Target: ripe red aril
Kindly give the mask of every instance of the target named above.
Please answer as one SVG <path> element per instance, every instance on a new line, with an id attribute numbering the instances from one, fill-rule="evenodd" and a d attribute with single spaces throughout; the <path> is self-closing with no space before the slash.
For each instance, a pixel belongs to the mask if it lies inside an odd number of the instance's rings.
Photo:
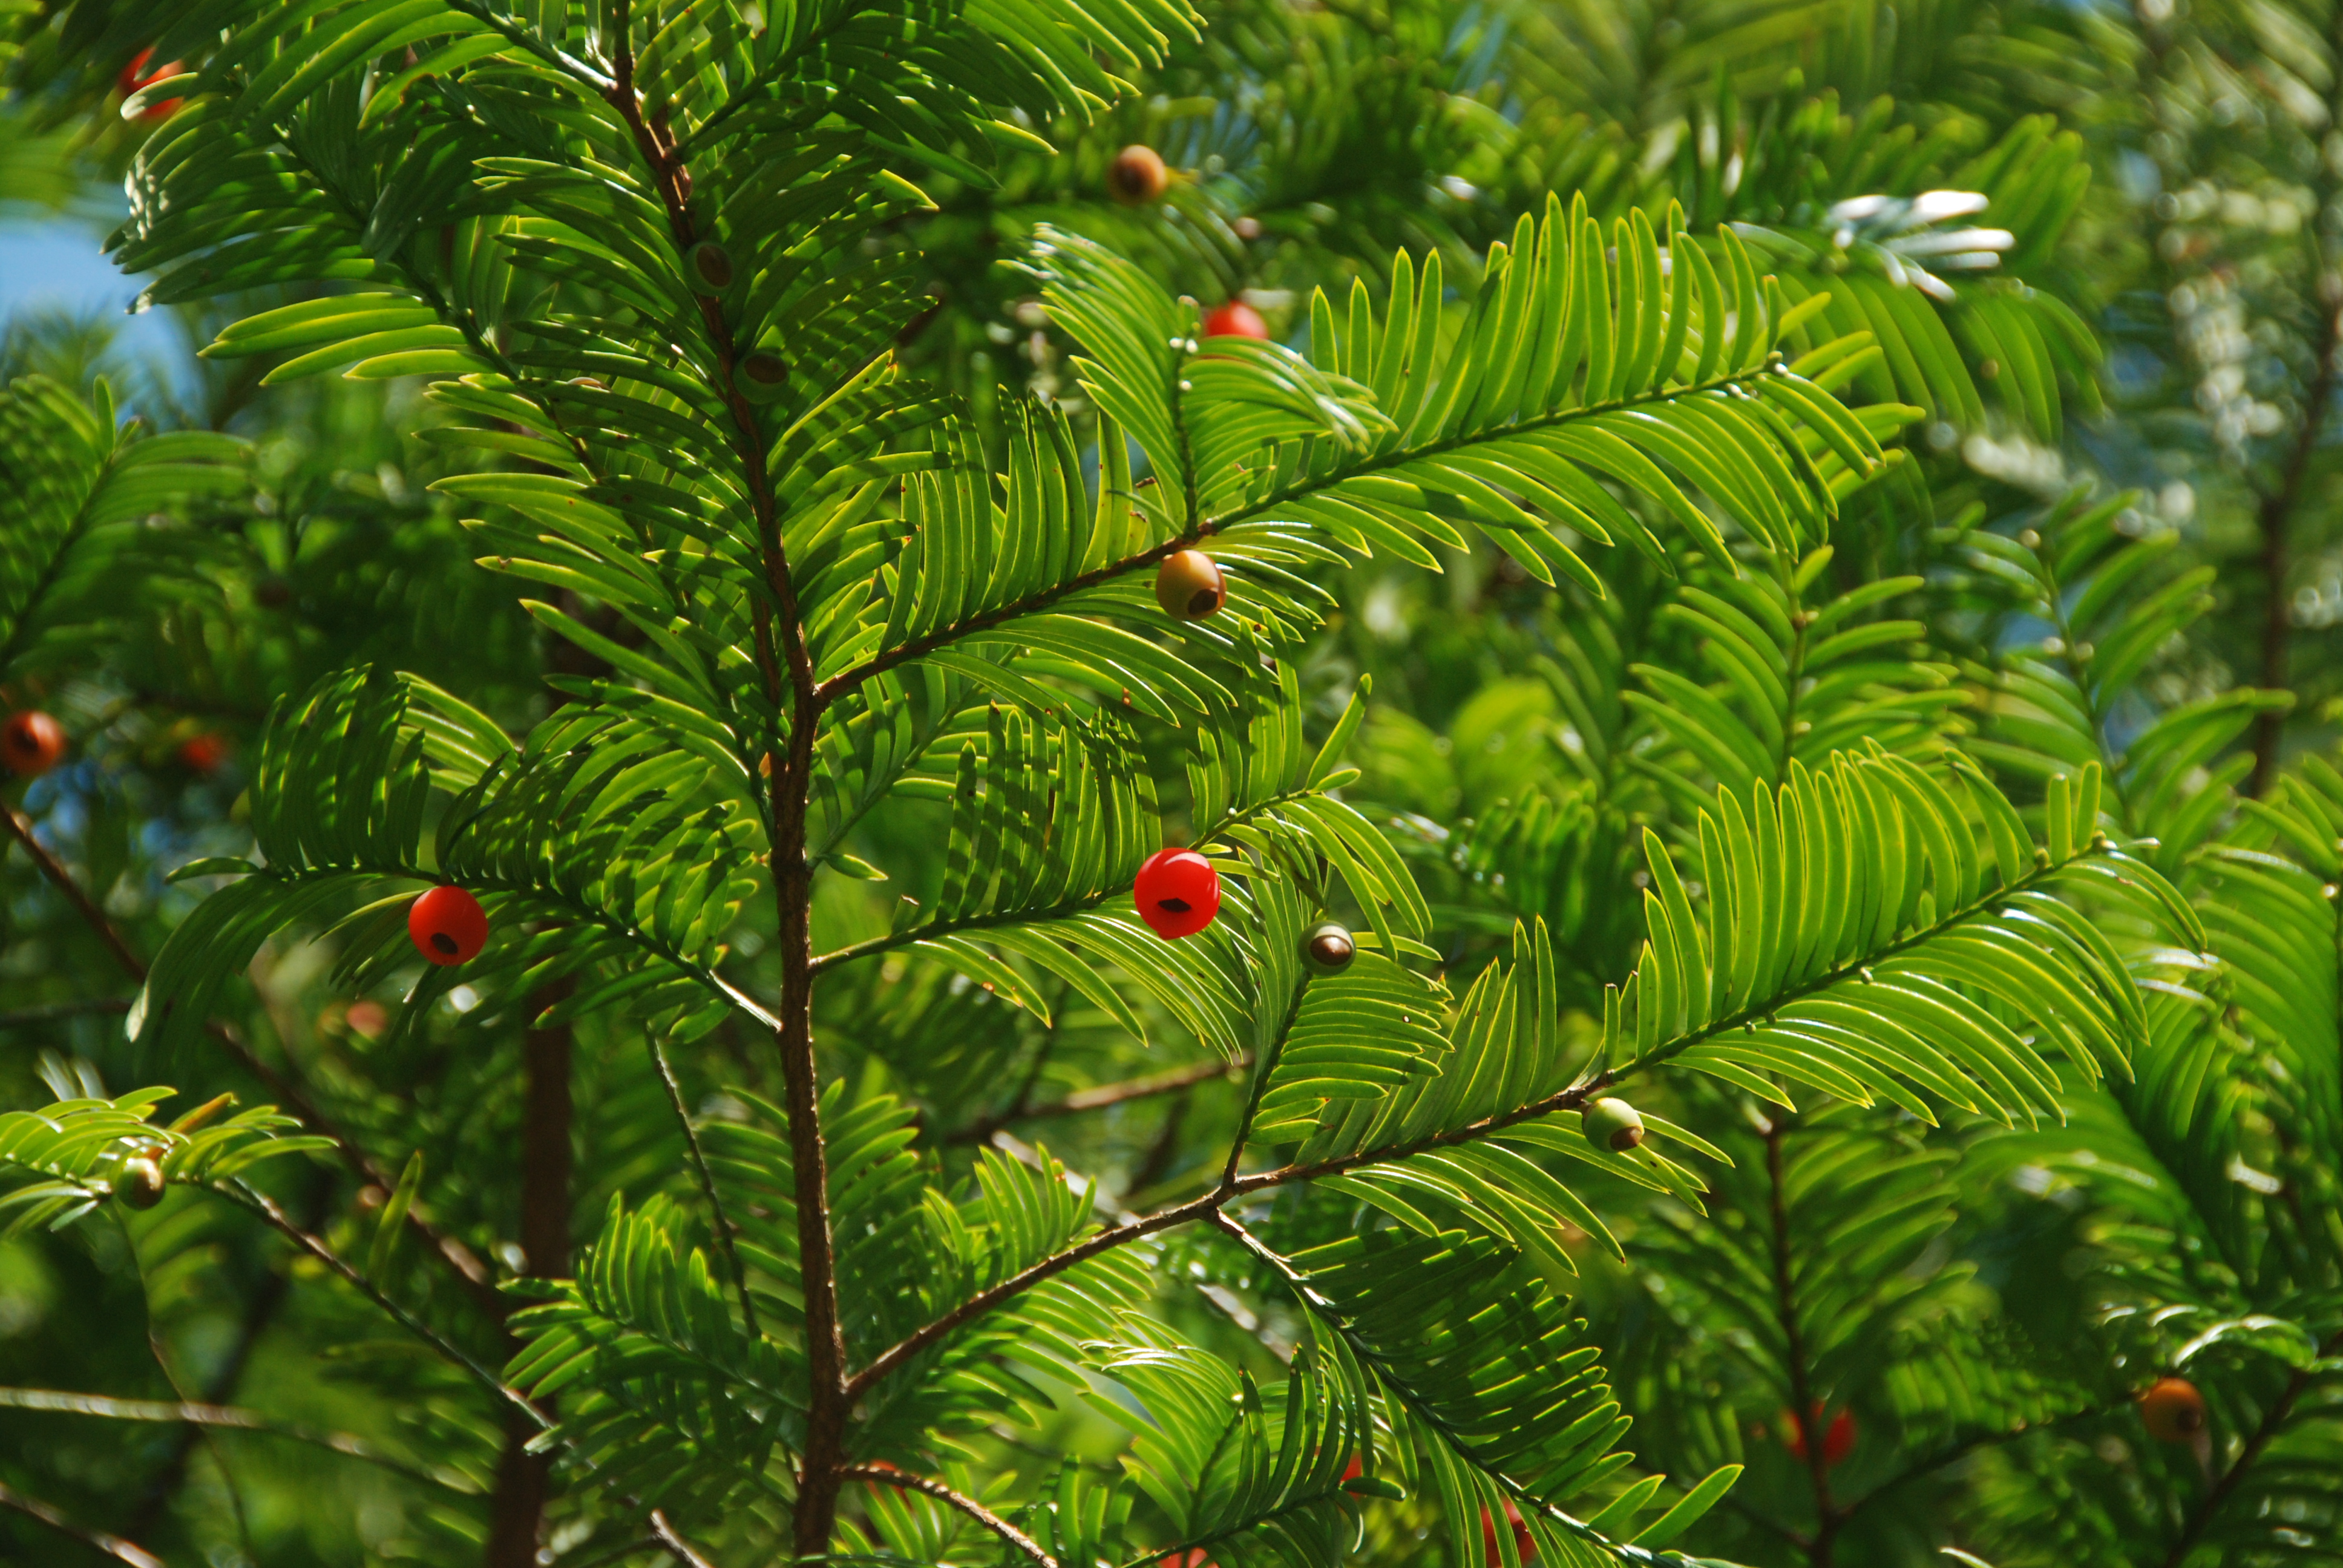
<path id="1" fill-rule="evenodd" d="M 1163 940 L 1176 940 L 1194 934 L 1208 927 L 1216 916 L 1222 897 L 1218 871 L 1205 857 L 1192 850 L 1167 848 L 1150 857 L 1139 869 L 1134 885 L 1134 898 L 1141 919 Z"/>
<path id="2" fill-rule="evenodd" d="M 0 759 L 11 771 L 26 778 L 36 777 L 48 771 L 64 757 L 67 743 L 64 730 L 55 719 L 41 710 L 26 710 L 13 714 L 0 729 Z"/>
<path id="3" fill-rule="evenodd" d="M 411 905 L 408 920 L 409 937 L 419 952 L 432 963 L 443 966 L 458 965 L 476 956 L 486 942 L 488 929 L 486 915 L 477 899 L 468 890 L 454 886 L 439 886 L 427 890 Z"/>
<path id="4" fill-rule="evenodd" d="M 1857 1437 L 1856 1422 L 1850 1410 L 1841 1409 L 1829 1422 L 1821 1438 L 1822 1457 L 1825 1467 L 1835 1467 L 1850 1454 Z M 1803 1461 L 1807 1453 L 1804 1430 L 1786 1409 L 1781 1416 L 1789 1432 L 1787 1445 L 1793 1456 Z M 1810 1411 L 1807 1426 L 1821 1426 L 1825 1408 L 1817 1402 Z"/>
<path id="5" fill-rule="evenodd" d="M 1515 1504 L 1509 1500 L 1504 1503 L 1504 1512 L 1511 1528 L 1516 1556 L 1523 1562 L 1533 1559 L 1535 1553 L 1535 1544 Z M 1493 1568 L 1502 1562 L 1495 1524 L 1490 1511 L 1483 1507 L 1481 1516 L 1486 1563 Z"/>
<path id="6" fill-rule="evenodd" d="M 1205 337 L 1239 337 L 1265 341 L 1269 337 L 1268 327 L 1260 314 L 1241 300 L 1232 300 L 1209 312 L 1203 319 L 1202 331 Z"/>
<path id="7" fill-rule="evenodd" d="M 216 734 L 206 733 L 196 736 L 182 743 L 176 749 L 177 759 L 185 766 L 198 774 L 210 775 L 221 766 L 228 754 L 228 746 L 225 738 Z"/>
<path id="8" fill-rule="evenodd" d="M 166 62 L 150 71 L 146 68 L 154 52 L 151 46 L 140 51 L 124 68 L 117 77 L 117 88 L 125 98 L 144 86 L 184 74 L 186 69 L 179 61 Z M 138 116 L 143 122 L 153 123 L 166 118 L 178 108 L 184 100 L 173 98 L 146 106 Z"/>

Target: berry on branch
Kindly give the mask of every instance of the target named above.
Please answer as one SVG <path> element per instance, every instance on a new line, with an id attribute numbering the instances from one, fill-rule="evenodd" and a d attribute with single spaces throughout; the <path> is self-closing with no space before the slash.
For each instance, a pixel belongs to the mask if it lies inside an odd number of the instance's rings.
<path id="1" fill-rule="evenodd" d="M 1261 315 L 1241 300 L 1232 300 L 1209 312 L 1203 319 L 1202 331 L 1205 337 L 1237 337 L 1264 341 L 1270 337 L 1267 327 Z"/>
<path id="2" fill-rule="evenodd" d="M 1134 884 L 1134 897 L 1141 918 L 1161 937 L 1168 940 L 1187 937 L 1206 929 L 1217 915 L 1221 896 L 1219 873 L 1206 858 L 1193 850 L 1167 848 L 1150 857 L 1140 868 Z"/>
<path id="3" fill-rule="evenodd" d="M 1355 957 L 1355 942 L 1350 930 L 1340 923 L 1328 921 L 1314 927 L 1304 938 L 1302 947 L 1303 960 L 1312 971 L 1322 975 L 1337 973 L 1348 968 Z"/>
<path id="4" fill-rule="evenodd" d="M 486 916 L 476 897 L 462 888 L 443 885 L 427 890 L 410 906 L 407 929 L 415 947 L 432 963 L 443 966 L 460 964 L 476 956 L 485 944 L 488 930 Z"/>
<path id="5" fill-rule="evenodd" d="M 1178 620 L 1201 620 L 1219 611 L 1226 602 L 1226 578 L 1215 561 L 1204 553 L 1193 549 L 1180 551 L 1165 558 L 1158 568 L 1154 595 L 1166 614 Z"/>
<path id="6" fill-rule="evenodd" d="M 1830 1421 L 1823 1432 L 1821 1442 L 1822 1457 L 1826 1467 L 1835 1467 L 1850 1455 L 1857 1436 L 1857 1425 L 1850 1409 L 1841 1409 Z M 1787 1447 L 1793 1456 L 1802 1461 L 1806 1458 L 1805 1430 L 1794 1418 L 1791 1412 L 1785 1409 L 1782 1413 L 1782 1422 L 1788 1432 Z M 1818 1402 L 1810 1408 L 1807 1427 L 1823 1426 L 1823 1406 Z"/>
<path id="7" fill-rule="evenodd" d="M 1168 186 L 1168 172 L 1161 157 L 1151 147 L 1135 145 L 1123 148 L 1110 164 L 1106 178 L 1107 190 L 1115 201 L 1126 206 L 1148 206 L 1161 199 Z"/>
<path id="8" fill-rule="evenodd" d="M 2166 1442 L 2189 1442 L 2207 1427 L 2207 1408 L 2202 1395 L 2189 1381 L 2176 1377 L 2164 1377 L 2154 1383 L 2139 1398 L 2142 1419 L 2152 1437 Z"/>
<path id="9" fill-rule="evenodd" d="M 148 1210 L 156 1206 L 165 1195 L 167 1184 L 161 1168 L 159 1151 L 150 1147 L 143 1149 L 124 1161 L 120 1171 L 112 1183 L 113 1195 L 126 1206 L 137 1210 Z"/>
<path id="10" fill-rule="evenodd" d="M 176 749 L 177 759 L 191 770 L 200 775 L 208 775 L 217 770 L 227 756 L 228 746 L 225 738 L 217 734 L 207 733 L 197 735 L 182 743 Z"/>
<path id="11" fill-rule="evenodd" d="M 769 404 L 779 398 L 786 390 L 789 379 L 788 367 L 779 356 L 759 350 L 747 355 L 735 367 L 731 378 L 737 390 L 752 404 Z"/>
<path id="12" fill-rule="evenodd" d="M 41 710 L 26 710 L 13 714 L 0 729 L 0 761 L 19 776 L 32 778 L 46 773 L 63 759 L 68 742 L 62 728 L 55 719 Z"/>
<path id="13" fill-rule="evenodd" d="M 150 46 L 140 51 L 119 73 L 116 86 L 125 98 L 148 85 L 184 74 L 185 67 L 177 60 L 167 62 L 149 71 L 146 68 L 155 51 Z M 166 118 L 178 108 L 184 100 L 173 98 L 146 106 L 138 115 L 142 122 L 154 123 Z"/>
<path id="14" fill-rule="evenodd" d="M 731 286 L 736 273 L 729 252 L 713 241 L 702 241 L 691 246 L 686 256 L 686 276 L 689 287 L 697 294 L 711 297 L 720 295 Z"/>
<path id="15" fill-rule="evenodd" d="M 1634 1107 L 1623 1100 L 1606 1097 L 1594 1101 L 1584 1109 L 1582 1124 L 1588 1141 L 1614 1151 L 1624 1152 L 1640 1146 L 1645 1135 L 1643 1121 Z"/>

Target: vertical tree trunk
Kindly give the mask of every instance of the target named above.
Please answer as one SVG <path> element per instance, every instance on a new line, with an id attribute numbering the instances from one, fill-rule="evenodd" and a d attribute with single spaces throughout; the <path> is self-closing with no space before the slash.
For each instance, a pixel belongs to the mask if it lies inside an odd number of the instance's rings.
<path id="1" fill-rule="evenodd" d="M 572 1162 L 571 1029 L 564 1024 L 525 1032 L 523 1050 L 526 1080 L 522 1141 L 520 1240 L 527 1276 L 560 1279 L 568 1273 Z M 549 1493 L 550 1456 L 525 1452 L 535 1428 L 515 1413 L 507 1417 L 504 1449 L 498 1465 L 485 1563 L 488 1568 L 536 1568 L 544 1509 Z M 532 1018 L 569 995 L 570 982 L 562 980 L 533 992 L 528 1003 Z"/>
<path id="2" fill-rule="evenodd" d="M 2314 345 L 2317 361 L 2294 441 L 2276 488 L 2263 498 L 2258 517 L 2262 536 L 2259 556 L 2264 592 L 2259 684 L 2268 690 L 2288 689 L 2290 618 L 2286 588 L 2289 526 L 2326 424 L 2336 385 L 2338 336 L 2343 336 L 2343 308 L 2335 281 L 2323 277 L 2315 284 L 2323 314 Z M 2267 710 L 2257 718 L 2252 742 L 2255 765 L 2247 784 L 2247 794 L 2262 798 L 2276 777 L 2286 715 Z"/>

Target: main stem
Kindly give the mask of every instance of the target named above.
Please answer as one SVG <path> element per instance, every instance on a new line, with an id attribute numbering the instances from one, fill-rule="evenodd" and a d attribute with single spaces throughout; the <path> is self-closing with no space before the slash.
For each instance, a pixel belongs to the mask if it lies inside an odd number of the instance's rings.
<path id="1" fill-rule="evenodd" d="M 1792 1417 L 1801 1439 L 1810 1475 L 1817 1517 L 1817 1530 L 1808 1548 L 1812 1568 L 1832 1568 L 1835 1536 L 1845 1518 L 1834 1503 L 1827 1477 L 1828 1462 L 1824 1452 L 1824 1429 L 1813 1399 L 1792 1277 L 1790 1236 L 1786 1203 L 1783 1121 L 1777 1117 L 1769 1121 L 1765 1135 L 1771 1246 L 1777 1319 L 1783 1333 L 1792 1402 Z"/>
<path id="2" fill-rule="evenodd" d="M 819 1117 L 819 1077 L 811 1020 L 814 970 L 809 917 L 813 868 L 806 855 L 808 803 L 823 699 L 817 689 L 799 606 L 783 548 L 773 487 L 766 464 L 767 439 L 753 408 L 733 386 L 732 372 L 739 355 L 720 302 L 702 296 L 698 304 L 716 363 L 709 382 L 733 420 L 733 439 L 758 526 L 771 612 L 759 606 L 757 617 L 758 663 L 770 703 L 789 711 L 788 734 L 764 751 L 770 779 L 769 833 L 782 981 L 776 1034 L 790 1138 L 809 1382 L 807 1428 L 794 1520 L 794 1548 L 799 1558 L 827 1555 L 835 1522 L 850 1401 L 827 1192 L 826 1151 Z M 629 0 L 614 0 L 610 26 L 615 70 L 605 97 L 625 122 L 659 191 L 679 256 L 699 239 L 689 207 L 691 176 L 665 126 L 648 120 L 635 86 Z"/>
<path id="3" fill-rule="evenodd" d="M 2263 498 L 2258 512 L 2261 531 L 2259 564 L 2264 579 L 2259 684 L 2268 690 L 2287 689 L 2289 666 L 2290 620 L 2286 588 L 2290 520 L 2306 481 L 2310 460 L 2319 442 L 2335 388 L 2339 307 L 2324 277 L 2313 281 L 2321 314 L 2316 343 L 2317 362 L 2293 446 L 2278 487 Z M 2257 799 L 2265 795 L 2278 766 L 2285 714 L 2267 709 L 2257 717 L 2253 739 L 2254 769 L 2247 787 Z"/>

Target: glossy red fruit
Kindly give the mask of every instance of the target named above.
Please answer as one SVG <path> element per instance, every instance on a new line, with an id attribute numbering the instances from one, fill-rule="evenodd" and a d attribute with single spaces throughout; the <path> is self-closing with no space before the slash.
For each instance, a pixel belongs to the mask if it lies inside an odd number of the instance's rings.
<path id="1" fill-rule="evenodd" d="M 441 885 L 427 891 L 409 907 L 408 928 L 413 945 L 431 962 L 444 966 L 458 965 L 476 956 L 486 942 L 488 929 L 486 916 L 477 899 L 463 888 Z"/>
<path id="2" fill-rule="evenodd" d="M 390 1020 L 387 1009 L 375 1000 L 362 999 L 350 1004 L 344 1015 L 344 1022 L 348 1030 L 369 1041 L 378 1039 L 387 1031 Z"/>
<path id="3" fill-rule="evenodd" d="M 1849 1456 L 1856 1440 L 1857 1426 L 1850 1410 L 1842 1409 L 1829 1422 L 1822 1436 L 1822 1457 L 1826 1467 L 1834 1467 Z M 1803 1461 L 1807 1456 L 1804 1432 L 1786 1410 L 1782 1412 L 1782 1420 L 1789 1433 L 1787 1445 L 1793 1456 Z M 1810 1413 L 1809 1425 L 1822 1425 L 1823 1406 L 1815 1404 Z"/>
<path id="4" fill-rule="evenodd" d="M 226 759 L 229 746 L 224 737 L 214 734 L 201 734 L 187 740 L 177 747 L 176 757 L 182 764 L 196 773 L 207 775 L 216 771 Z"/>
<path id="5" fill-rule="evenodd" d="M 1193 1547 L 1183 1554 L 1175 1552 L 1160 1560 L 1159 1568 L 1215 1568 L 1203 1547 Z"/>
<path id="6" fill-rule="evenodd" d="M 1260 315 L 1242 300 L 1232 300 L 1209 312 L 1204 318 L 1202 327 L 1205 337 L 1238 337 L 1266 341 L 1269 337 L 1267 326 Z"/>
<path id="7" fill-rule="evenodd" d="M 167 79 L 184 74 L 184 66 L 177 61 L 167 62 L 150 71 L 146 69 L 154 51 L 149 47 L 140 51 L 117 76 L 117 88 L 124 97 L 154 82 Z M 152 123 L 167 117 L 179 107 L 183 100 L 175 98 L 148 105 L 139 115 L 142 121 Z"/>
<path id="8" fill-rule="evenodd" d="M 1517 1508 L 1512 1502 L 1506 1501 L 1504 1510 L 1512 1532 L 1516 1556 L 1525 1563 L 1534 1558 L 1535 1545 Z M 1483 1507 L 1481 1514 L 1486 1563 L 1493 1567 L 1502 1563 L 1496 1529 L 1490 1511 Z"/>
<path id="9" fill-rule="evenodd" d="M 2141 1416 L 2151 1436 L 2167 1442 L 2192 1442 L 2206 1427 L 2207 1412 L 2203 1397 L 2190 1382 L 2175 1376 L 2160 1379 L 2140 1396 Z"/>
<path id="10" fill-rule="evenodd" d="M 13 714 L 0 729 L 0 760 L 12 771 L 25 778 L 36 777 L 48 771 L 63 759 L 68 741 L 59 722 L 44 711 L 27 710 Z"/>
<path id="11" fill-rule="evenodd" d="M 1160 200 L 1168 186 L 1168 171 L 1161 156 L 1151 147 L 1137 145 L 1123 148 L 1110 164 L 1106 178 L 1108 192 L 1117 203 L 1130 206 L 1145 206 Z"/>
<path id="12" fill-rule="evenodd" d="M 1220 874 L 1206 858 L 1192 850 L 1167 848 L 1150 857 L 1141 866 L 1135 879 L 1134 896 L 1141 917 L 1161 939 L 1177 940 L 1201 931 L 1214 920 L 1221 902 Z"/>
<path id="13" fill-rule="evenodd" d="M 1199 620 L 1213 615 L 1224 606 L 1227 595 L 1226 578 L 1215 561 L 1202 551 L 1190 549 L 1176 552 L 1161 562 L 1154 588 L 1155 598 L 1167 615 L 1181 620 Z"/>

